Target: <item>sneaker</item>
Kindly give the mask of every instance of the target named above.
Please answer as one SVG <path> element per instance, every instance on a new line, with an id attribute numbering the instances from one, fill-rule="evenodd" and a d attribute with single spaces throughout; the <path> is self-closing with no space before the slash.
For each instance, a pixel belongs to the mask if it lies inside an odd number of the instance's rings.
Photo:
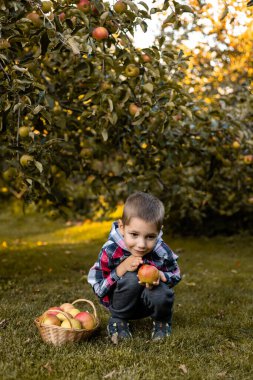
<path id="1" fill-rule="evenodd" d="M 170 336 L 172 331 L 170 323 L 158 321 L 153 321 L 153 328 L 151 338 L 153 340 L 159 340 Z"/>
<path id="2" fill-rule="evenodd" d="M 113 318 L 111 317 L 107 326 L 108 335 L 113 343 L 117 345 L 120 340 L 127 340 L 132 338 L 132 335 L 129 329 L 129 324 L 127 321 L 119 319 Z"/>

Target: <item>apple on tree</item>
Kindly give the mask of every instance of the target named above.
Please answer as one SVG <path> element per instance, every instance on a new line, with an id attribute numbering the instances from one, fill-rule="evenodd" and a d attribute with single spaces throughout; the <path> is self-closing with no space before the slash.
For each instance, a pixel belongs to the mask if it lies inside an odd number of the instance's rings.
<path id="1" fill-rule="evenodd" d="M 47 13 L 51 11 L 52 9 L 53 4 L 52 1 L 48 0 L 47 1 L 43 1 L 41 5 L 41 8 L 44 13 Z"/>
<path id="2" fill-rule="evenodd" d="M 134 117 L 139 115 L 141 110 L 135 103 L 130 103 L 129 107 L 129 111 L 130 115 Z"/>
<path id="3" fill-rule="evenodd" d="M 40 27 L 42 25 L 42 21 L 39 15 L 35 12 L 30 12 L 32 13 L 27 14 L 26 17 L 28 19 L 32 22 L 35 27 Z"/>
<path id="4" fill-rule="evenodd" d="M 89 12 L 91 8 L 90 1 L 88 0 L 80 0 L 78 4 L 77 2 L 77 8 L 85 13 L 89 13 Z"/>
<path id="5" fill-rule="evenodd" d="M 127 5 L 124 1 L 120 0 L 116 1 L 116 2 L 113 7 L 116 13 L 120 14 L 124 13 L 127 9 Z"/>
<path id="6" fill-rule="evenodd" d="M 125 75 L 128 77 L 137 77 L 140 73 L 139 67 L 134 64 L 128 64 L 125 69 Z"/>
<path id="7" fill-rule="evenodd" d="M 109 37 L 109 33 L 107 29 L 104 27 L 97 27 L 95 28 L 94 28 L 92 32 L 92 36 L 95 40 L 100 41 L 107 39 Z"/>
<path id="8" fill-rule="evenodd" d="M 27 154 L 23 155 L 22 155 L 20 159 L 20 162 L 21 166 L 26 167 L 30 165 L 33 160 L 34 162 L 34 160 L 33 156 L 29 155 L 25 155 Z"/>

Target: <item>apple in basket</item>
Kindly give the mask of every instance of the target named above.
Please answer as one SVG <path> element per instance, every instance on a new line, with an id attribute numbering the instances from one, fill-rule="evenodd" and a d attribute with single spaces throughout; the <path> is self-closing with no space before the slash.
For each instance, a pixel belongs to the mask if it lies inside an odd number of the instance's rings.
<path id="1" fill-rule="evenodd" d="M 81 310 L 74 308 L 69 310 L 69 315 L 70 313 L 72 317 L 74 317 L 81 312 L 79 311 Z"/>
<path id="2" fill-rule="evenodd" d="M 75 319 L 81 322 L 82 326 L 83 329 L 90 330 L 94 329 L 96 325 L 96 321 L 94 315 L 86 311 L 78 313 L 75 317 Z"/>
<path id="3" fill-rule="evenodd" d="M 60 312 L 56 315 L 59 320 L 62 321 L 66 320 L 67 318 L 68 317 L 68 318 L 72 318 L 72 315 L 70 313 L 66 312 L 64 313 L 68 316 L 67 317 L 66 316 L 61 312 Z"/>
<path id="4" fill-rule="evenodd" d="M 60 308 L 61 310 L 65 312 L 70 312 L 68 311 L 72 309 L 75 308 L 73 304 L 69 303 L 65 303 L 61 305 Z"/>
<path id="5" fill-rule="evenodd" d="M 42 317 L 41 322 L 45 325 L 51 326 L 52 325 L 59 326 L 61 325 L 61 321 L 54 315 L 47 314 L 43 316 Z"/>
<path id="6" fill-rule="evenodd" d="M 59 307 L 51 307 L 44 313 L 43 314 L 43 315 L 47 314 L 48 315 L 57 315 L 59 310 L 60 312 L 61 310 L 61 308 Z"/>
<path id="7" fill-rule="evenodd" d="M 61 324 L 61 327 L 71 329 L 82 329 L 82 327 L 81 322 L 73 318 L 70 318 L 70 320 L 65 319 Z"/>

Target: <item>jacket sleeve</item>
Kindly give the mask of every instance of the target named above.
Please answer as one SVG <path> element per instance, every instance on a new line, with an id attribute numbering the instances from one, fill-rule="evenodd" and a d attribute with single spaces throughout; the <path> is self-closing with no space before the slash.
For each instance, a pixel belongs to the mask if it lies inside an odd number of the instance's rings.
<path id="1" fill-rule="evenodd" d="M 180 269 L 177 262 L 178 257 L 174 252 L 170 250 L 170 254 L 168 260 L 165 260 L 163 270 L 162 270 L 167 280 L 167 282 L 166 282 L 170 287 L 174 287 L 181 279 Z"/>
<path id="2" fill-rule="evenodd" d="M 88 283 L 92 286 L 95 293 L 99 298 L 103 298 L 110 290 L 119 279 L 119 277 L 116 273 L 115 269 L 111 270 L 109 267 L 110 260 L 107 252 L 105 248 L 100 251 L 97 261 L 90 270 L 88 274 Z"/>

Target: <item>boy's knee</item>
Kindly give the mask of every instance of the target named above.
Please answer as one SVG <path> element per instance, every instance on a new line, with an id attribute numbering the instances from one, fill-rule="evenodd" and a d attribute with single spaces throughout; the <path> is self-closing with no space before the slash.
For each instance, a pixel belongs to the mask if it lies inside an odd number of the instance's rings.
<path id="1" fill-rule="evenodd" d="M 151 289 L 145 289 L 145 297 L 150 300 L 152 304 L 154 304 L 159 307 L 159 306 L 168 305 L 168 306 L 173 304 L 174 300 L 174 291 L 171 289 L 166 285 L 160 282 L 159 286 L 155 287 Z"/>
<path id="2" fill-rule="evenodd" d="M 121 288 L 123 287 L 127 287 L 128 289 L 135 288 L 140 288 L 141 286 L 138 281 L 139 281 L 137 276 L 137 272 L 126 272 L 120 279 L 118 282 L 117 286 Z"/>

